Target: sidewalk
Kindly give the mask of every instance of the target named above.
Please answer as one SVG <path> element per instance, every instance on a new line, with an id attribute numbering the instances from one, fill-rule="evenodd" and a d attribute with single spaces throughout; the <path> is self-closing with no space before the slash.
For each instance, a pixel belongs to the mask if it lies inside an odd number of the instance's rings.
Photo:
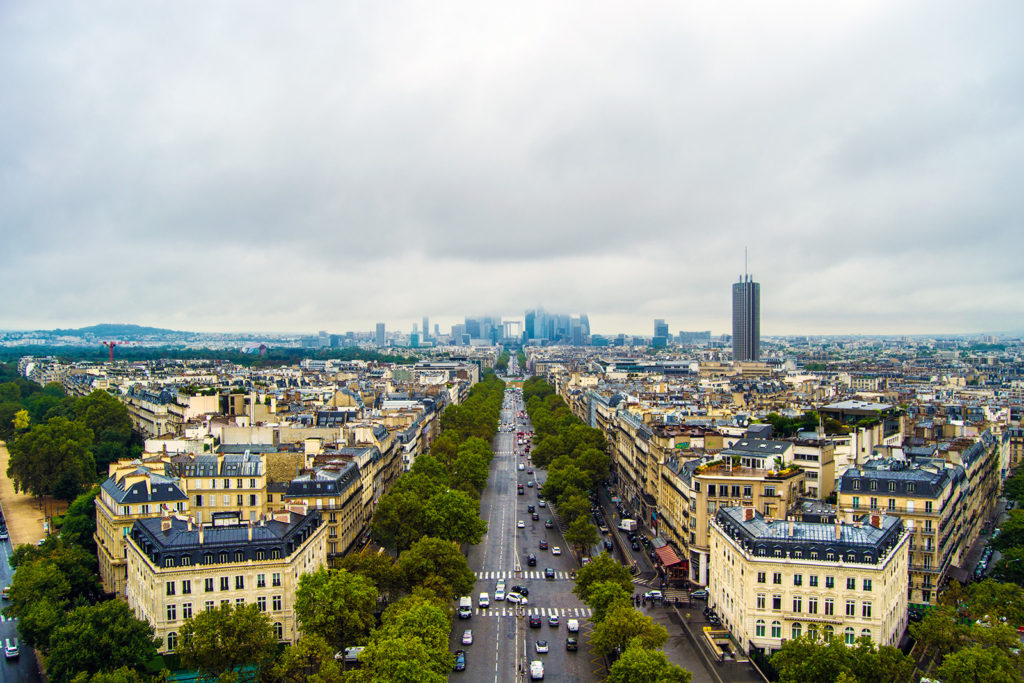
<path id="1" fill-rule="evenodd" d="M 39 499 L 25 493 L 15 493 L 13 483 L 7 476 L 9 454 L 4 443 L 0 441 L 0 503 L 8 529 L 12 548 L 22 544 L 35 544 L 44 537 L 43 525 L 44 517 Z M 48 500 L 46 504 L 53 514 L 57 514 L 67 507 L 65 502 Z"/>

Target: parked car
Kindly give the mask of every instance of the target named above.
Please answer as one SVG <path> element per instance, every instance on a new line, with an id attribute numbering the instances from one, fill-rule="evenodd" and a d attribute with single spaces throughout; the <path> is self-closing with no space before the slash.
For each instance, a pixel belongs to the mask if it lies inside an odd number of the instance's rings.
<path id="1" fill-rule="evenodd" d="M 464 671 L 466 667 L 466 659 L 464 650 L 457 650 L 455 654 L 456 658 L 454 666 L 454 671 Z"/>
<path id="2" fill-rule="evenodd" d="M 690 593 L 690 597 L 696 599 L 703 600 L 707 600 L 709 594 L 706 589 L 698 589 Z"/>

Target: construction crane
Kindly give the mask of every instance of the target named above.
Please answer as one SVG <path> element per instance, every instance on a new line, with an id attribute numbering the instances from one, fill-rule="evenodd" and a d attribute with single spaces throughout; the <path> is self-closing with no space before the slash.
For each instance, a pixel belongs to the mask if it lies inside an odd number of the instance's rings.
<path id="1" fill-rule="evenodd" d="M 114 359 L 113 355 L 115 347 L 121 344 L 121 342 L 111 341 L 105 341 L 101 344 L 108 348 L 109 354 L 109 361 L 112 363 Z"/>

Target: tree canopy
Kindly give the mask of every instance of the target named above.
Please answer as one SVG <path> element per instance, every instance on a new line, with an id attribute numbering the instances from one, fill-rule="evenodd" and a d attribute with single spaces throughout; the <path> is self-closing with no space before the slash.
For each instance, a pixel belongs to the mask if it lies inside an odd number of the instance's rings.
<path id="1" fill-rule="evenodd" d="M 52 633 L 50 651 L 47 658 L 47 673 L 50 680 L 56 683 L 69 683 L 82 672 L 90 674 L 113 671 L 123 667 L 134 669 L 142 668 L 156 653 L 160 641 L 154 637 L 154 629 L 148 622 L 138 619 L 125 602 L 118 600 L 111 600 L 97 604 L 78 607 L 65 617 Z"/>
<path id="2" fill-rule="evenodd" d="M 269 617 L 255 605 L 237 605 L 223 604 L 218 608 L 201 612 L 191 619 L 187 619 L 180 630 L 177 651 L 184 666 L 197 669 L 205 675 L 215 678 L 239 668 L 252 665 L 261 666 L 272 661 L 277 641 Z"/>
<path id="3" fill-rule="evenodd" d="M 363 644 L 375 622 L 374 613 L 378 596 L 377 590 L 371 581 L 364 576 L 341 569 L 334 570 L 322 567 L 316 571 L 304 574 L 300 577 L 295 599 L 295 612 L 304 634 L 316 634 L 337 651 L 346 647 Z"/>

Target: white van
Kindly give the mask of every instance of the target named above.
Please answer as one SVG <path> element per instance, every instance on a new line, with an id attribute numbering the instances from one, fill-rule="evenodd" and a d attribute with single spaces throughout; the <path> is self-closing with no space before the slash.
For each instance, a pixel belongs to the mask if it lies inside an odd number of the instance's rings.
<path id="1" fill-rule="evenodd" d="M 473 608 L 471 596 L 465 596 L 460 598 L 458 612 L 459 618 L 465 619 L 472 617 L 472 610 Z"/>
<path id="2" fill-rule="evenodd" d="M 478 602 L 478 607 L 483 608 L 489 607 L 489 596 L 487 592 L 483 592 L 479 594 Z"/>

